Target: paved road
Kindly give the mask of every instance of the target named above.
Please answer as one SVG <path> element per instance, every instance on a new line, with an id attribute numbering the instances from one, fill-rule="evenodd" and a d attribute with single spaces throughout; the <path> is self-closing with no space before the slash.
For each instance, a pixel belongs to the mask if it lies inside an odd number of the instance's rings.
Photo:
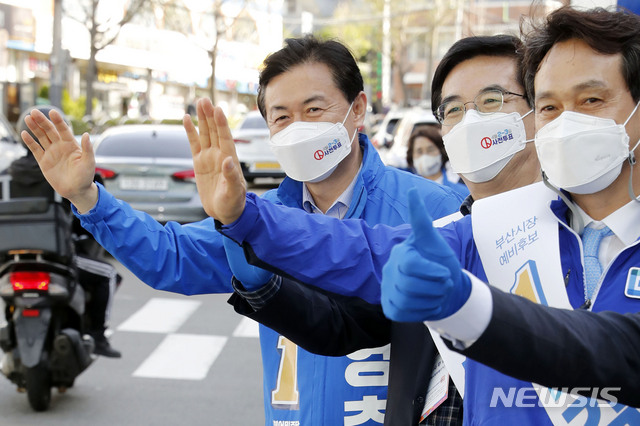
<path id="1" fill-rule="evenodd" d="M 122 359 L 99 358 L 76 381 L 76 385 L 60 396 L 54 389 L 50 411 L 35 414 L 29 406 L 25 394 L 18 394 L 14 386 L 4 377 L 0 375 L 0 425 L 32 426 L 83 425 L 107 426 L 120 425 L 264 425 L 262 402 L 262 372 L 256 324 L 236 314 L 226 302 L 228 295 L 209 295 L 189 297 L 154 290 L 142 283 L 114 259 L 110 259 L 124 277 L 123 283 L 116 294 L 111 322 L 112 344 L 124 353 Z M 253 186 L 250 190 L 260 193 L 274 186 L 270 182 Z M 0 313 L 4 309 L 0 300 Z"/>

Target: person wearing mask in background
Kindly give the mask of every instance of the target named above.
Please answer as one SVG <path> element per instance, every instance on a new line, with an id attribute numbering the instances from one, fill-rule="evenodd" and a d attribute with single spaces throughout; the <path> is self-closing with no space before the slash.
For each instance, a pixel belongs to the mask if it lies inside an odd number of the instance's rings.
<path id="1" fill-rule="evenodd" d="M 469 190 L 465 184 L 460 182 L 452 182 L 447 175 L 446 166 L 449 160 L 445 150 L 440 130 L 434 127 L 420 128 L 411 135 L 408 142 L 407 157 L 407 163 L 410 169 L 422 176 L 450 188 L 465 199 L 469 194 Z"/>
<path id="2" fill-rule="evenodd" d="M 286 40 L 284 48 L 266 57 L 260 76 L 258 104 L 271 132 L 270 145 L 287 175 L 277 190 L 268 191 L 263 197 L 270 203 L 282 204 L 309 216 L 331 216 L 337 218 L 361 218 L 373 226 L 380 223 L 395 225 L 406 223 L 407 190 L 416 186 L 432 214 L 439 218 L 456 211 L 462 199 L 450 190 L 418 176 L 385 166 L 366 136 L 356 131 L 363 123 L 367 102 L 361 74 L 353 56 L 346 46 L 334 40 L 325 41 L 306 36 Z M 80 149 L 67 126 L 53 113 L 50 121 L 35 111 L 26 122 L 42 143 L 42 148 L 23 132 L 23 136 L 52 186 L 73 204 L 82 223 L 110 253 L 146 283 L 156 288 L 186 294 L 234 292 L 221 234 L 217 233 L 212 219 L 185 226 L 170 222 L 164 227 L 148 216 L 115 199 L 100 186 L 92 183 L 95 158 L 86 135 Z M 308 353 L 270 329 L 261 326 L 260 335 L 263 363 L 265 424 L 335 425 L 340 424 L 371 425 L 383 423 L 387 389 L 388 347 L 349 357 L 325 357 Z M 192 147 L 198 191 L 207 194 L 219 188 L 214 180 L 209 189 L 201 184 L 219 171 L 220 164 L 197 147 L 217 144 L 217 131 L 224 131 L 224 137 L 231 138 L 231 133 L 221 109 L 202 98 L 197 106 L 199 132 L 187 115 L 183 121 Z M 238 165 L 240 191 L 232 190 L 243 198 L 246 188 Z M 289 251 L 288 255 L 295 258 L 309 243 Z M 232 141 L 230 154 L 237 161 Z M 349 375 L 354 369 L 367 374 Z M 298 268 L 311 268 L 309 263 Z"/>
<path id="3" fill-rule="evenodd" d="M 121 357 L 121 353 L 112 347 L 105 333 L 115 291 L 121 278 L 111 264 L 96 259 L 99 251 L 97 245 L 90 235 L 80 226 L 78 220 L 73 220 L 73 232 L 78 236 L 83 236 L 87 238 L 77 240 L 74 245 L 76 253 L 74 261 L 78 269 L 78 280 L 88 294 L 86 306 L 86 313 L 88 320 L 88 330 L 95 343 L 94 353 L 107 357 L 116 358 Z M 8 170 L 11 179 L 9 188 L 11 198 L 35 197 L 44 197 L 54 202 L 54 190 L 45 179 L 31 151 L 27 150 L 26 155 L 13 161 Z M 18 121 L 17 128 L 18 132 L 27 131 L 37 143 L 39 139 L 30 131 L 25 123 L 25 119 L 34 109 L 48 116 L 51 111 L 56 111 L 70 127 L 70 123 L 60 110 L 55 107 L 47 105 L 42 105 L 29 108 L 22 113 Z M 71 210 L 67 202 L 66 207 Z"/>

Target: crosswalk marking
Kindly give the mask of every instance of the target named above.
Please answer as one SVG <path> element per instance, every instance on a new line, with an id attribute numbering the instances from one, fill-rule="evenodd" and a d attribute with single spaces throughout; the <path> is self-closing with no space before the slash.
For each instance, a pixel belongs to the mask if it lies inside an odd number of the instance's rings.
<path id="1" fill-rule="evenodd" d="M 167 298 L 152 298 L 139 310 L 117 327 L 118 331 L 128 331 L 158 333 L 171 333 L 176 331 L 202 303 L 196 300 L 169 299 Z"/>
<path id="2" fill-rule="evenodd" d="M 165 338 L 132 374 L 134 377 L 164 379 L 203 380 L 207 375 L 209 370 L 225 346 L 228 340 L 228 336 L 184 334 L 176 333 L 195 311 L 202 305 L 201 301 L 189 299 L 167 298 L 152 298 L 117 327 L 117 331 L 152 333 L 161 333 L 168 334 Z M 255 338 L 259 337 L 258 331 L 259 327 L 257 322 L 247 317 L 239 317 L 239 322 L 232 334 L 233 337 L 248 338 Z"/>
<path id="3" fill-rule="evenodd" d="M 163 341 L 132 375 L 136 377 L 193 380 L 204 380 L 210 368 L 222 350 L 227 341 L 227 337 L 219 336 L 203 335 L 170 334 Z"/>
<path id="4" fill-rule="evenodd" d="M 247 317 L 242 317 L 242 319 L 238 325 L 235 329 L 233 333 L 233 337 L 259 337 L 259 326 L 257 322 Z"/>

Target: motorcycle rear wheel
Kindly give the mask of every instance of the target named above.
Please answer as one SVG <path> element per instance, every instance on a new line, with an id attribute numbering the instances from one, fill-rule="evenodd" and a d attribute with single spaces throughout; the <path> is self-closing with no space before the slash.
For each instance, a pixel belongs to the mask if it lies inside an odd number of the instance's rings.
<path id="1" fill-rule="evenodd" d="M 41 361 L 39 364 L 31 368 L 27 368 L 25 376 L 28 400 L 33 410 L 38 412 L 45 411 L 49 408 L 51 397 L 51 373 L 48 368 L 45 361 Z"/>

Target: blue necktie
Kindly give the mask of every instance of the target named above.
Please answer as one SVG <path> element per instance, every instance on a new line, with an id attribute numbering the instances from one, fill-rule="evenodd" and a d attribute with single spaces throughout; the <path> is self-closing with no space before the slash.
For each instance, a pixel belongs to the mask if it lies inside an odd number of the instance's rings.
<path id="1" fill-rule="evenodd" d="M 599 246 L 602 240 L 605 236 L 612 235 L 612 231 L 606 226 L 601 229 L 595 229 L 590 227 L 586 227 L 582 235 L 582 238 L 584 250 L 584 258 L 586 285 L 585 294 L 587 300 L 591 300 L 595 291 L 598 282 L 602 273 L 602 267 L 599 261 L 598 256 Z"/>

